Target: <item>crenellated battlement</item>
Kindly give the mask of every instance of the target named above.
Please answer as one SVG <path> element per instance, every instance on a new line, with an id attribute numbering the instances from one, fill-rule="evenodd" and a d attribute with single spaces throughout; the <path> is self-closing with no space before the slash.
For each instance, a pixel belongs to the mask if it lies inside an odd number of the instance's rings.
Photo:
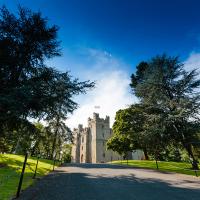
<path id="1" fill-rule="evenodd" d="M 90 122 L 99 122 L 106 123 L 110 123 L 110 117 L 108 116 L 106 116 L 105 120 L 104 118 L 100 118 L 99 115 L 99 113 L 93 113 L 93 118 L 90 118 L 89 116 L 88 120 L 88 124 L 90 124 Z"/>

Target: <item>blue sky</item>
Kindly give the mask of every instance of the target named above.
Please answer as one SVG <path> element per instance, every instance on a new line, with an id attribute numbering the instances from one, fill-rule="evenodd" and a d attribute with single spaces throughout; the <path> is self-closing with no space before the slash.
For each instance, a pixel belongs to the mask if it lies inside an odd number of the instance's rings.
<path id="1" fill-rule="evenodd" d="M 55 24 L 60 27 L 59 34 L 59 38 L 62 42 L 63 56 L 50 61 L 49 64 L 62 70 L 70 70 L 72 75 L 80 78 L 81 80 L 88 79 L 96 80 L 98 87 L 87 95 L 79 97 L 80 108 L 75 112 L 74 119 L 79 118 L 81 123 L 85 124 L 84 117 L 85 119 L 92 113 L 95 104 L 99 104 L 103 108 L 98 111 L 103 116 L 110 115 L 113 120 L 116 110 L 131 103 L 136 100 L 131 94 L 128 86 L 130 74 L 134 72 L 136 64 L 143 60 L 147 60 L 158 54 L 166 53 L 170 55 L 178 55 L 183 62 L 186 62 L 189 70 L 195 65 L 200 67 L 200 14 L 199 10 L 200 6 L 200 1 L 196 0 L 96 0 L 0 0 L 1 5 L 6 5 L 11 11 L 16 12 L 17 4 L 20 4 L 35 11 L 40 10 L 44 16 L 48 16 L 50 24 Z M 113 101 L 113 98 L 119 99 L 112 108 Z M 69 122 L 75 126 L 75 122 Z M 120 91 L 121 82 L 123 86 Z M 91 111 L 86 113 L 87 109 Z M 104 101 L 103 105 L 100 101 Z M 87 108 L 83 109 L 84 105 Z"/>

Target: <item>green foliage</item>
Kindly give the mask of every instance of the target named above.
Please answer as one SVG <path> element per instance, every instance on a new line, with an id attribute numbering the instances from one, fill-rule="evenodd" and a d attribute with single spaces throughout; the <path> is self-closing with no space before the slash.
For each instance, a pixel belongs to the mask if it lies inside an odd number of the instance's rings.
<path id="1" fill-rule="evenodd" d="M 131 88 L 135 88 L 138 84 L 143 82 L 143 77 L 145 76 L 146 70 L 148 67 L 148 63 L 146 62 L 142 62 L 137 66 L 136 67 L 136 74 L 132 74 L 131 77 L 131 82 L 130 86 Z M 133 91 L 134 93 L 134 90 Z"/>
<path id="2" fill-rule="evenodd" d="M 197 134 L 200 130 L 199 115 L 200 96 L 197 90 L 200 85 L 200 80 L 198 79 L 196 69 L 189 72 L 185 71 L 182 63 L 180 63 L 177 57 L 169 57 L 162 55 L 151 59 L 144 68 L 138 68 L 136 75 L 132 75 L 132 82 L 131 86 L 136 95 L 141 99 L 141 103 L 145 105 L 148 110 L 149 108 L 151 112 L 147 112 L 148 118 L 154 125 L 147 128 L 147 131 L 151 133 L 151 137 L 156 139 L 160 143 L 164 143 L 161 147 L 167 143 L 175 143 L 173 144 L 181 143 L 183 147 L 187 150 L 194 162 L 195 160 L 191 145 L 193 141 L 197 140 Z M 194 169 L 199 167 L 193 163 Z M 141 75 L 137 78 L 139 73 Z"/>
<path id="3" fill-rule="evenodd" d="M 119 138 L 123 136 L 129 140 L 129 146 L 131 146 L 135 149 L 143 149 L 146 155 L 148 153 L 153 158 L 157 160 L 169 160 L 180 161 L 182 148 L 186 150 L 193 161 L 192 164 L 194 169 L 198 169 L 197 159 L 194 155 L 194 150 L 198 152 L 194 147 L 195 142 L 199 141 L 200 124 L 199 119 L 200 96 L 198 91 L 200 86 L 200 81 L 197 77 L 198 73 L 195 69 L 189 72 L 185 71 L 184 66 L 177 57 L 168 57 L 165 55 L 152 58 L 149 62 L 142 62 L 137 66 L 135 74 L 131 74 L 131 83 L 130 85 L 134 94 L 138 97 L 139 103 L 133 105 L 126 109 L 117 111 L 115 122 L 113 126 L 114 136 L 113 143 L 116 143 L 116 147 L 113 145 L 112 149 L 121 148 L 117 142 Z"/>
<path id="4" fill-rule="evenodd" d="M 116 136 L 115 134 L 115 136 L 109 139 L 107 143 L 107 149 L 110 149 L 118 153 L 124 157 L 125 159 L 128 155 L 128 152 L 132 150 L 130 140 L 125 136 L 127 135 L 120 135 Z"/>
<path id="5" fill-rule="evenodd" d="M 124 154 L 128 152 L 129 151 L 136 149 L 143 149 L 143 141 L 141 140 L 141 136 L 143 129 L 144 117 L 145 116 L 141 115 L 141 111 L 139 105 L 135 105 L 127 109 L 121 110 L 119 110 L 116 114 L 115 121 L 113 125 L 113 130 L 114 136 L 109 140 L 107 144 L 108 148 L 119 153 L 120 154 Z"/>
<path id="6" fill-rule="evenodd" d="M 126 109 L 122 110 L 119 110 L 116 114 L 115 122 L 114 123 L 113 127 L 114 137 L 109 140 L 113 142 L 112 150 L 117 151 L 117 149 L 121 148 L 123 149 L 124 147 L 118 143 L 117 144 L 118 138 L 122 137 L 127 139 L 127 144 L 129 144 L 129 151 L 137 149 L 141 149 L 143 150 L 145 155 L 145 159 L 148 159 L 148 154 L 156 154 L 165 148 L 166 144 L 167 143 L 162 141 L 166 140 L 165 135 L 160 134 L 163 128 L 163 127 L 160 126 L 158 122 L 162 120 L 161 118 L 154 116 L 154 118 L 149 118 L 149 113 L 153 110 L 141 104 L 135 104 Z"/>
<path id="7" fill-rule="evenodd" d="M 168 145 L 164 148 L 160 149 L 160 151 L 158 155 L 156 156 L 158 156 L 158 160 L 163 161 L 171 161 L 178 162 L 185 161 L 189 161 L 189 159 L 183 158 L 183 153 L 184 151 L 180 148 L 182 147 L 176 146 L 176 147 L 171 144 L 172 145 Z M 155 154 L 151 154 L 150 157 L 152 160 L 155 159 Z"/>
<path id="8" fill-rule="evenodd" d="M 44 18 L 40 12 L 33 12 L 25 8 L 19 7 L 17 15 L 12 14 L 6 7 L 2 7 L 0 21 L 0 67 L 1 65 L 0 75 L 0 152 L 15 151 L 12 147 L 16 145 L 17 151 L 21 153 L 30 149 L 31 145 L 37 146 L 38 138 L 44 137 L 48 140 L 54 138 L 53 146 L 46 145 L 46 150 L 51 147 L 51 153 L 53 148 L 65 140 L 71 138 L 71 133 L 64 123 L 69 113 L 71 113 L 77 108 L 77 104 L 73 99 L 74 95 L 81 94 L 94 87 L 94 82 L 86 81 L 81 82 L 77 79 L 73 79 L 68 72 L 61 72 L 53 68 L 46 65 L 48 59 L 61 55 L 60 44 L 57 37 L 58 27 L 54 25 L 49 25 L 47 18 Z M 51 134 L 47 138 L 46 133 L 42 133 L 32 124 L 33 119 L 47 121 Z"/>
<path id="9" fill-rule="evenodd" d="M 26 150 L 30 150 L 31 144 L 36 138 L 36 137 L 38 133 L 36 128 L 34 125 L 34 124 L 27 122 L 29 121 L 23 120 L 22 120 L 17 129 L 12 130 L 8 129 L 4 129 L 3 136 L 2 138 L 1 136 L 1 141 L 5 141 L 4 142 L 0 148 L 0 151 L 3 152 L 17 153 L 22 154 L 26 152 Z"/>
<path id="10" fill-rule="evenodd" d="M 1 67 L 0 78 L 0 103 L 1 113 L 0 120 L 6 122 L 9 120 L 14 126 L 14 120 L 29 116 L 38 117 L 38 115 L 42 113 L 49 104 L 48 101 L 50 94 L 45 95 L 50 89 L 48 85 L 55 77 L 55 70 L 45 66 L 44 62 L 47 58 L 51 58 L 55 56 L 60 55 L 59 44 L 57 40 L 57 32 L 58 28 L 55 26 L 48 27 L 47 20 L 41 16 L 41 13 L 34 13 L 29 10 L 19 7 L 19 15 L 16 16 L 8 11 L 4 6 L 1 10 L 0 29 L 0 63 Z"/>
<path id="11" fill-rule="evenodd" d="M 63 153 L 62 156 L 62 160 L 64 160 L 64 162 L 69 163 L 71 162 L 71 155 L 72 145 L 71 144 L 67 144 L 67 143 L 63 145 L 62 152 Z"/>

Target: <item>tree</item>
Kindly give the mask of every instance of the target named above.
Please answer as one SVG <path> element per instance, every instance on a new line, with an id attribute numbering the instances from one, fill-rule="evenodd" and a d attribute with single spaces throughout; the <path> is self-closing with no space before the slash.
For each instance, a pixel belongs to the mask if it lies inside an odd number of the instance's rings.
<path id="1" fill-rule="evenodd" d="M 122 156 L 123 156 L 124 160 L 126 157 L 128 162 L 128 152 L 130 152 L 132 150 L 131 145 L 130 139 L 124 134 L 125 135 L 115 135 L 108 140 L 107 144 L 107 148 L 108 150 L 112 150 L 116 152 Z"/>
<path id="2" fill-rule="evenodd" d="M 12 123 L 16 119 L 37 115 L 41 112 L 41 106 L 44 107 L 40 103 L 44 97 L 39 86 L 41 82 L 42 86 L 50 81 L 53 74 L 53 69 L 47 68 L 43 62 L 48 58 L 60 55 L 59 44 L 57 40 L 57 32 L 58 28 L 56 26 L 48 27 L 46 18 L 42 18 L 41 13 L 33 13 L 29 10 L 19 7 L 19 16 L 17 17 L 8 11 L 6 7 L 1 8 L 0 31 L 0 63 L 1 67 L 0 76 L 0 103 L 1 121 L 6 122 L 11 121 Z"/>
<path id="3" fill-rule="evenodd" d="M 67 144 L 67 143 L 63 145 L 62 154 L 62 159 L 65 161 L 63 162 L 70 163 L 71 161 L 71 155 L 72 145 L 71 144 Z"/>
<path id="4" fill-rule="evenodd" d="M 25 120 L 21 121 L 21 122 L 17 129 L 11 130 L 7 129 L 7 130 L 3 132 L 3 137 L 1 137 L 0 147 L 0 151 L 2 152 L 13 153 L 17 153 L 22 154 L 28 150 L 30 150 L 32 145 L 35 140 L 36 136 L 37 138 L 38 131 L 34 124 L 30 123 L 32 122 L 28 122 Z"/>
<path id="5" fill-rule="evenodd" d="M 0 81 L 0 138 L 5 138 L 5 133 L 9 132 L 12 133 L 16 132 L 19 133 L 19 129 L 23 123 L 23 125 L 32 126 L 30 119 L 37 119 L 49 120 L 53 118 L 57 115 L 59 109 L 59 115 L 67 117 L 66 116 L 77 108 L 77 103 L 73 99 L 74 95 L 77 95 L 81 93 L 86 93 L 87 90 L 94 87 L 94 82 L 86 81 L 81 82 L 77 79 L 73 79 L 68 72 L 60 72 L 53 68 L 46 65 L 48 59 L 61 55 L 60 44 L 57 37 L 58 27 L 54 25 L 50 26 L 46 17 L 45 19 L 40 12 L 33 12 L 25 8 L 19 7 L 17 16 L 9 12 L 9 11 L 6 7 L 2 7 L 0 21 Z"/>
<path id="6" fill-rule="evenodd" d="M 158 159 L 160 158 L 160 152 L 164 150 L 166 145 L 168 145 L 169 139 L 168 141 L 166 137 L 165 139 L 164 129 L 165 128 L 160 126 L 162 118 L 159 117 L 155 115 L 154 117 L 149 118 L 149 114 L 153 112 L 151 108 L 151 110 L 141 104 L 135 104 L 133 105 L 132 105 L 128 108 L 123 110 L 119 110 L 116 114 L 115 121 L 113 126 L 114 138 L 126 137 L 129 141 L 129 145 L 131 148 L 131 150 L 141 149 L 144 153 L 146 160 L 150 159 L 148 154 L 154 155 L 153 156 Z M 121 148 L 117 142 L 116 144 L 116 148 Z M 115 142 L 118 139 L 114 139 Z"/>
<path id="7" fill-rule="evenodd" d="M 158 127 L 165 129 L 161 133 L 166 135 L 167 140 L 175 141 L 176 143 L 180 142 L 187 151 L 189 155 L 193 160 L 193 168 L 198 169 L 197 162 L 193 154 L 191 142 L 197 139 L 197 134 L 199 131 L 199 110 L 200 96 L 198 90 L 200 85 L 200 81 L 197 77 L 198 74 L 196 70 L 188 72 L 184 70 L 184 65 L 179 61 L 177 57 L 167 57 L 166 55 L 162 55 L 151 59 L 144 68 L 138 68 L 135 74 L 132 75 L 132 81 L 131 86 L 133 91 L 136 95 L 147 108 L 152 110 L 152 112 L 148 114 L 148 118 L 153 120 L 154 117 L 162 119 L 157 122 Z"/>
<path id="8" fill-rule="evenodd" d="M 147 158 L 148 160 L 147 145 L 145 142 L 144 127 L 145 121 L 145 117 L 143 114 L 142 107 L 138 104 L 134 105 L 133 105 L 128 108 L 123 110 L 119 110 L 116 114 L 115 121 L 113 125 L 113 130 L 114 136 L 109 140 L 108 144 L 109 148 L 119 153 L 124 150 L 126 152 L 131 151 L 137 149 L 142 149 L 144 152 L 146 160 Z"/>
<path id="9" fill-rule="evenodd" d="M 120 117 L 121 118 L 119 118 L 122 124 L 124 124 L 124 128 L 126 128 L 126 130 L 120 129 L 117 128 L 118 124 L 117 116 L 113 128 L 113 129 L 117 131 L 117 129 L 123 133 L 123 132 L 127 134 L 131 141 L 132 147 L 132 149 L 136 150 L 137 149 L 142 149 L 144 153 L 146 161 L 147 160 L 149 159 L 148 152 L 148 145 L 146 141 L 146 136 L 144 133 L 144 129 L 146 121 L 147 120 L 144 114 L 144 112 L 143 107 L 139 104 L 135 104 L 126 109 L 124 109 L 120 114 L 119 112 Z"/>
<path id="10" fill-rule="evenodd" d="M 140 62 L 142 63 L 138 63 L 140 64 L 136 66 L 136 74 L 132 74 L 131 77 L 131 81 L 130 86 L 131 88 L 135 88 L 140 82 L 141 84 L 145 75 L 146 70 L 148 67 L 148 63 L 146 62 Z"/>

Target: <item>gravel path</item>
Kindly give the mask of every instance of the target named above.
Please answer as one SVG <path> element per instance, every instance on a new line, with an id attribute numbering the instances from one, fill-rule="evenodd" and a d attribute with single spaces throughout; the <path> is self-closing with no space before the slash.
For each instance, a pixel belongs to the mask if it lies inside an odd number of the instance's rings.
<path id="1" fill-rule="evenodd" d="M 57 168 L 54 173 L 50 173 L 48 176 L 38 181 L 36 185 L 24 191 L 19 199 L 28 200 L 160 200 L 200 200 L 200 178 L 179 174 L 158 172 L 153 170 L 140 169 L 134 168 L 128 168 L 120 166 L 104 164 L 70 164 L 65 166 Z"/>

